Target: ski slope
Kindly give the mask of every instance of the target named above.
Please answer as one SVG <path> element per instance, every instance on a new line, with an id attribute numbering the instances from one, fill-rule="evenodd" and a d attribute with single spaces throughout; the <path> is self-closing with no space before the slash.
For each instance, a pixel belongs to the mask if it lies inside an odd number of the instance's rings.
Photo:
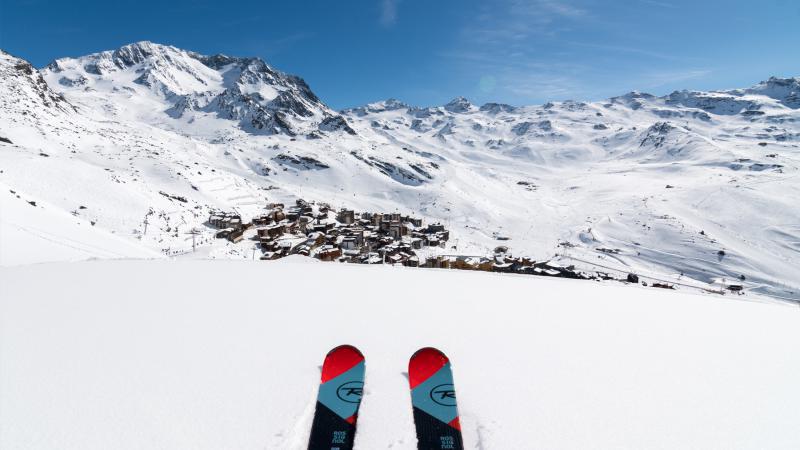
<path id="1" fill-rule="evenodd" d="M 55 207 L 37 197 L 9 188 L 0 182 L 0 262 L 0 266 L 60 261 L 79 261 L 88 259 L 159 258 L 163 257 L 160 253 L 137 244 L 101 228 L 95 228 L 92 220 L 80 217 L 77 207 L 74 215 Z"/>
<path id="2" fill-rule="evenodd" d="M 179 260 L 61 262 L 0 269 L 0 447 L 4 450 L 208 449 L 305 450 L 321 364 L 327 350 L 344 342 L 358 346 L 366 356 L 366 383 L 355 447 L 360 450 L 416 449 L 405 368 L 409 357 L 418 347 L 434 345 L 452 358 L 466 448 L 483 450 L 536 449 L 800 449 L 797 415 L 800 398 L 799 308 L 787 304 L 753 301 L 757 296 L 691 295 L 635 286 L 485 273 L 320 263 L 293 257 L 273 262 Z"/>

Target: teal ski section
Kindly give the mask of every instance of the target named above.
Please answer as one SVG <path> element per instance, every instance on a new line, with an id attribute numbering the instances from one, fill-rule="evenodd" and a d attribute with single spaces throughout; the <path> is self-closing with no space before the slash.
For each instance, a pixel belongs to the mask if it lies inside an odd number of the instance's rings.
<path id="1" fill-rule="evenodd" d="M 347 419 L 356 414 L 361 400 L 364 382 L 365 362 L 363 360 L 347 371 L 321 385 L 319 389 L 318 401 L 342 418 Z"/>
<path id="2" fill-rule="evenodd" d="M 449 361 L 438 371 L 424 382 L 413 389 L 411 393 L 412 401 L 413 406 L 420 409 L 444 423 L 448 424 L 458 416 L 455 393 L 451 368 Z"/>

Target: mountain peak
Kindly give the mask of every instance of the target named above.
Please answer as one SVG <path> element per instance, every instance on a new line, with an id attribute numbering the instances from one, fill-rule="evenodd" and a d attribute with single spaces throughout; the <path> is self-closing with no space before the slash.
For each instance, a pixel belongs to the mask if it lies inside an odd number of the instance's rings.
<path id="1" fill-rule="evenodd" d="M 457 113 L 461 113 L 469 111 L 473 106 L 469 100 L 462 96 L 460 96 L 453 99 L 445 105 L 444 104 L 444 109 L 450 112 Z"/>
<path id="2" fill-rule="evenodd" d="M 762 95 L 769 97 L 776 100 L 786 106 L 790 108 L 796 109 L 800 108 L 800 77 L 795 77 L 783 78 L 773 76 L 751 88 L 744 91 L 744 93 Z"/>
<path id="3" fill-rule="evenodd" d="M 346 114 L 353 114 L 362 117 L 368 114 L 386 111 L 391 111 L 411 108 L 408 104 L 394 98 L 388 98 L 388 99 L 380 101 L 369 103 L 365 105 L 357 107 L 344 109 L 342 112 Z"/>
<path id="4" fill-rule="evenodd" d="M 388 98 L 382 102 L 385 109 L 388 110 L 392 110 L 408 108 L 409 105 L 397 99 L 393 98 Z"/>
<path id="5" fill-rule="evenodd" d="M 175 119 L 191 120 L 197 114 L 213 113 L 221 118 L 238 121 L 243 129 L 258 134 L 286 133 L 290 135 L 316 129 L 319 121 L 332 113 L 311 90 L 302 78 L 276 70 L 259 57 L 231 57 L 221 54 L 209 56 L 171 46 L 144 40 L 125 45 L 115 50 L 109 50 L 75 58 L 65 58 L 54 61 L 43 70 L 53 85 L 75 93 L 85 91 L 102 91 L 113 97 L 146 96 L 157 102 L 163 102 L 165 114 Z"/>

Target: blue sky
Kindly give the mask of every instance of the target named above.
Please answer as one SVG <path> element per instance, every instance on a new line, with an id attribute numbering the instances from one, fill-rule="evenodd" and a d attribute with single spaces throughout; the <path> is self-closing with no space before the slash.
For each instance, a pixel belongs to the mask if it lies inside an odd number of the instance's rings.
<path id="1" fill-rule="evenodd" d="M 56 57 L 75 56 L 113 48 L 139 40 L 148 40 L 206 53 L 261 57 L 279 69 L 302 76 L 322 99 L 336 109 L 392 97 L 420 106 L 441 104 L 460 94 L 479 104 L 490 100 L 524 105 L 564 99 L 597 100 L 636 89 L 661 94 L 682 88 L 697 89 L 745 87 L 771 76 L 800 76 L 800 1 L 680 0 L 441 0 L 255 1 L 161 0 L 72 1 L 0 0 L 0 47 L 41 67 Z"/>

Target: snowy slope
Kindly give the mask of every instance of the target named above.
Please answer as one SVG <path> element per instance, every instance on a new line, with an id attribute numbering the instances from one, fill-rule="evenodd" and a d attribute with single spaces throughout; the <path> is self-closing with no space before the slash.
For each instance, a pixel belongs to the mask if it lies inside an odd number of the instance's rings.
<path id="1" fill-rule="evenodd" d="M 800 395 L 799 308 L 780 304 L 750 302 L 602 283 L 466 272 L 318 263 L 287 259 L 274 262 L 220 261 L 101 261 L 0 268 L 0 449 L 218 449 L 305 450 L 322 358 L 329 348 L 342 343 L 356 344 L 367 357 L 366 385 L 356 442 L 357 450 L 416 449 L 405 370 L 408 358 L 419 346 L 434 345 L 445 351 L 453 362 L 466 448 L 486 450 L 531 449 L 757 449 L 788 450 L 800 447 L 796 423 Z"/>
<path id="2" fill-rule="evenodd" d="M 160 253 L 117 236 L 103 229 L 95 229 L 93 221 L 80 217 L 80 209 L 76 207 L 75 214 L 67 213 L 24 193 L 9 189 L 0 182 L 0 259 L 0 266 L 19 264 L 29 264 L 50 261 L 77 261 L 95 258 L 101 259 L 136 258 L 157 258 L 164 257 Z"/>
<path id="3" fill-rule="evenodd" d="M 282 73 L 259 59 L 207 55 L 143 41 L 108 52 L 58 60 L 37 72 L 5 53 L 0 60 L 0 136 L 11 142 L 0 142 L 0 183 L 41 199 L 64 213 L 78 210 L 99 229 L 166 256 L 186 252 L 192 245 L 184 233 L 193 227 L 204 229 L 204 255 L 251 256 L 252 242 L 231 246 L 214 241 L 203 223 L 212 209 L 236 210 L 246 216 L 263 212 L 266 202 L 303 198 L 369 211 L 398 211 L 445 223 L 453 236 L 445 252 L 467 255 L 488 255 L 504 236 L 513 253 L 541 260 L 555 257 L 583 268 L 648 273 L 670 280 L 744 284 L 747 290 L 787 299 L 800 299 L 800 151 L 800 78 L 772 78 L 751 88 L 713 92 L 679 91 L 663 97 L 633 92 L 601 102 L 564 101 L 537 106 L 473 105 L 463 97 L 438 107 L 413 107 L 392 99 L 341 112 L 331 111 L 299 77 Z M 7 259 L 4 265 L 27 262 Z"/>

